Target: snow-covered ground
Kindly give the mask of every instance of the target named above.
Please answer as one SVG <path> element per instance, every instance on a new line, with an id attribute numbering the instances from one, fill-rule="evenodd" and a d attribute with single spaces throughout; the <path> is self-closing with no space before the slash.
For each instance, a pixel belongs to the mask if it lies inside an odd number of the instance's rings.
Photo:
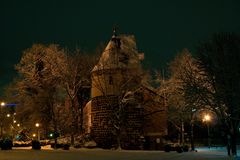
<path id="1" fill-rule="evenodd" d="M 25 147 L 13 147 L 13 150 L 31 150 L 32 148 L 32 146 L 29 146 Z M 53 147 L 52 149 L 50 145 L 45 145 L 47 146 L 41 146 L 41 149 L 44 150 L 53 150 Z"/>
<path id="2" fill-rule="evenodd" d="M 64 150 L 60 149 L 54 150 L 49 146 L 42 146 L 42 150 L 32 150 L 31 147 L 25 147 L 13 148 L 13 150 L 1 151 L 0 149 L 0 160 L 43 160 L 41 159 L 48 160 L 230 160 L 230 157 L 227 156 L 226 149 L 225 147 L 214 148 L 210 148 L 206 147 L 196 148 L 198 152 L 192 152 L 178 153 L 173 151 L 168 153 L 161 151 L 143 151 L 139 150 L 135 151 L 125 150 L 113 150 L 93 149 L 89 149 L 79 148 L 81 149 L 70 148 L 70 150 Z M 240 157 L 237 157 L 234 159 L 239 160 Z M 239 153 L 240 155 L 240 150 Z"/>

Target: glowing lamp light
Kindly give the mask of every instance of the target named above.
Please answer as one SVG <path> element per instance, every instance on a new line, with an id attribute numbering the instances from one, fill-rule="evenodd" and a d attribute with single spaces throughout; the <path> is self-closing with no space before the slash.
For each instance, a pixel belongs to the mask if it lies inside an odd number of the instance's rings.
<path id="1" fill-rule="evenodd" d="M 53 133 L 50 133 L 49 136 L 52 137 L 54 136 Z"/>
<path id="2" fill-rule="evenodd" d="M 208 115 L 205 115 L 203 121 L 206 121 L 207 122 L 211 120 L 211 119 L 210 115 L 206 114 Z"/>
<path id="3" fill-rule="evenodd" d="M 35 126 L 38 127 L 41 125 L 38 123 L 36 123 Z"/>
<path id="4" fill-rule="evenodd" d="M 11 106 L 9 107 L 13 106 L 16 106 L 18 104 L 13 103 L 9 103 L 1 102 L 0 106 L 1 105 L 2 106 Z"/>

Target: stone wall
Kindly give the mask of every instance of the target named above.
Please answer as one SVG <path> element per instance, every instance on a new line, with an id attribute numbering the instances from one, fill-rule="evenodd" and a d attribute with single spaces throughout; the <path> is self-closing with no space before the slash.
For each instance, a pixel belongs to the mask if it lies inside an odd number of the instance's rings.
<path id="1" fill-rule="evenodd" d="M 116 130 L 113 125 L 117 123 L 118 119 L 114 118 L 116 112 L 118 108 L 118 97 L 114 96 L 103 96 L 101 97 L 96 97 L 92 99 L 92 109 L 91 113 L 92 121 L 91 135 L 97 143 L 99 147 L 106 148 L 111 148 L 117 145 L 117 135 Z M 124 114 L 124 119 L 121 119 L 121 135 L 120 133 L 121 140 L 121 144 L 122 148 L 127 149 L 135 149 L 139 148 L 141 144 L 140 142 L 140 138 L 143 133 L 142 129 L 143 127 L 143 119 L 142 115 L 144 109 L 138 106 L 126 105 L 122 114 Z"/>
<path id="2" fill-rule="evenodd" d="M 112 124 L 111 123 L 111 118 L 113 115 L 113 109 L 117 107 L 117 100 L 115 96 L 111 96 L 105 97 L 107 96 L 104 96 L 100 97 L 96 97 L 92 99 L 91 115 L 92 121 L 91 135 L 94 139 L 99 147 L 106 148 L 110 148 L 116 143 L 116 139 L 113 132 L 114 130 L 114 128 Z"/>

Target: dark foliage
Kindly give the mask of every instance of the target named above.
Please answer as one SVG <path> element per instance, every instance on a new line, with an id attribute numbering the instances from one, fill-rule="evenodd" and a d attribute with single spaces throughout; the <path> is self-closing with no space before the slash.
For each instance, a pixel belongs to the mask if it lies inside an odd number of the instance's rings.
<path id="1" fill-rule="evenodd" d="M 0 141 L 1 150 L 11 150 L 13 146 L 13 143 L 11 139 L 4 139 Z"/>
<path id="2" fill-rule="evenodd" d="M 41 145 L 39 141 L 35 140 L 33 140 L 32 143 L 32 149 L 36 150 L 40 150 L 41 149 Z"/>
<path id="3" fill-rule="evenodd" d="M 239 105 L 240 103 L 240 36 L 236 34 L 232 33 L 220 33 L 213 35 L 213 37 L 207 41 L 203 43 L 198 47 L 199 65 L 201 69 L 206 75 L 208 78 L 208 82 L 212 87 L 212 98 L 207 105 L 208 105 L 216 112 L 225 128 L 225 134 L 231 136 L 231 140 L 232 153 L 236 155 L 236 139 L 237 129 L 239 125 L 240 115 Z"/>

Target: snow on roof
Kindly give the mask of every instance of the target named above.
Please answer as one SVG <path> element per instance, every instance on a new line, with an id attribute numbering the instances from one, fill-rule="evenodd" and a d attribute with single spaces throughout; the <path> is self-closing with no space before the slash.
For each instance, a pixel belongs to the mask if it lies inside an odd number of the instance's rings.
<path id="1" fill-rule="evenodd" d="M 94 71 L 105 69 L 123 68 L 128 67 L 133 67 L 139 64 L 139 56 L 136 45 L 135 37 L 132 35 L 120 35 L 118 36 L 114 35 L 109 42 L 106 47 L 102 54 L 102 55 L 97 65 L 96 64 L 93 70 Z"/>

